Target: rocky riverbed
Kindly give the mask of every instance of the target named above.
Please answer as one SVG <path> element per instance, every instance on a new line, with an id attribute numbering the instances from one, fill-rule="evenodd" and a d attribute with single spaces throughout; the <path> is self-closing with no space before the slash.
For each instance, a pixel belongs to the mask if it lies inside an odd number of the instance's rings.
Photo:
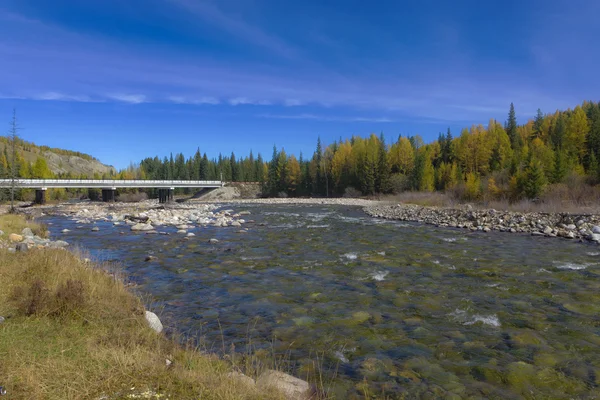
<path id="1" fill-rule="evenodd" d="M 587 240 L 600 243 L 600 215 L 576 215 L 565 213 L 526 213 L 486 209 L 480 210 L 468 205 L 458 208 L 444 208 L 428 207 L 406 204 L 397 204 L 395 205 L 374 205 L 365 207 L 365 212 L 370 216 L 392 220 L 409 221 L 424 223 L 442 227 L 460 228 L 482 232 L 496 231 L 516 233 L 528 233 L 538 236 L 557 237 L 569 239 Z"/>
<path id="2" fill-rule="evenodd" d="M 225 227 L 229 226 L 241 228 L 244 223 L 251 222 L 245 219 L 249 212 L 242 211 L 236 212 L 230 209 L 216 211 L 220 207 L 215 204 L 181 204 L 177 203 L 163 206 L 154 201 L 147 201 L 139 203 L 118 203 L 109 205 L 97 203 L 64 204 L 34 209 L 27 211 L 37 216 L 51 215 L 69 218 L 77 223 L 81 227 L 99 222 L 111 222 L 114 226 L 127 225 L 133 231 L 155 232 L 157 227 L 168 226 L 178 227 L 178 233 L 186 233 L 190 229 L 203 226 Z M 96 226 L 91 230 L 100 230 Z"/>

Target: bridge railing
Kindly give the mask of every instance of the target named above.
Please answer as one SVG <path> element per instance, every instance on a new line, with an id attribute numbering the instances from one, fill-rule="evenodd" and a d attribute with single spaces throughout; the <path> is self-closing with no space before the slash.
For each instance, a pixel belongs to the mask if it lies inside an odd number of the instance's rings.
<path id="1" fill-rule="evenodd" d="M 19 178 L 14 180 L 14 185 L 20 188 L 55 188 L 62 187 L 67 188 L 71 187 L 86 188 L 93 188 L 104 187 L 106 188 L 119 187 L 123 188 L 128 187 L 132 188 L 173 187 L 218 187 L 223 185 L 222 181 L 194 180 L 109 180 L 103 179 L 99 180 L 87 179 L 27 179 Z M 0 179 L 0 187 L 11 187 L 13 184 L 13 179 Z"/>

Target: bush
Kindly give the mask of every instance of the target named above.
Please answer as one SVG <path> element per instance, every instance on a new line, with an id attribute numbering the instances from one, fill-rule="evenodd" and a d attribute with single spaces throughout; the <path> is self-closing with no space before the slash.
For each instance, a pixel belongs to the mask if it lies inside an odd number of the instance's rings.
<path id="1" fill-rule="evenodd" d="M 347 187 L 344 191 L 343 198 L 357 198 L 361 197 L 362 193 L 360 191 L 353 187 Z"/>
<path id="2" fill-rule="evenodd" d="M 147 193 L 143 192 L 139 192 L 137 193 L 120 193 L 118 197 L 118 201 L 125 202 L 139 202 L 144 201 L 148 199 L 148 197 Z"/>
<path id="3" fill-rule="evenodd" d="M 410 181 L 409 177 L 403 174 L 393 174 L 390 178 L 390 186 L 392 194 L 397 194 L 401 193 L 410 189 Z"/>

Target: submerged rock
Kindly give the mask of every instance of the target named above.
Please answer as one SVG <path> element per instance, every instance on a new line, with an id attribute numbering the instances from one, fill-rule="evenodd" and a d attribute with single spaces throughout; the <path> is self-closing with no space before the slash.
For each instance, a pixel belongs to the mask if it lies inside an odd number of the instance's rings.
<path id="1" fill-rule="evenodd" d="M 132 226 L 130 227 L 131 231 L 149 231 L 154 230 L 154 227 L 150 224 L 143 223 L 139 223 Z"/>

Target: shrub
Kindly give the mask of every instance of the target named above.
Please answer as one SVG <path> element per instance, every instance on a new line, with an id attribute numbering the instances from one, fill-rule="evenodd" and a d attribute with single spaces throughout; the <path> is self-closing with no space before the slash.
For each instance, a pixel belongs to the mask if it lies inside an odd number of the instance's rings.
<path id="1" fill-rule="evenodd" d="M 479 176 L 476 174 L 471 172 L 467 174 L 466 179 L 465 186 L 465 190 L 463 195 L 465 200 L 475 200 L 479 198 L 481 193 L 481 182 Z"/>
<path id="2" fill-rule="evenodd" d="M 403 174 L 397 173 L 399 174 L 393 174 L 390 178 L 390 184 L 392 194 L 397 194 L 401 193 L 410 189 L 411 183 L 409 177 Z"/>
<path id="3" fill-rule="evenodd" d="M 343 197 L 346 198 L 357 198 L 361 197 L 362 193 L 360 191 L 353 187 L 347 187 L 344 191 Z"/>

